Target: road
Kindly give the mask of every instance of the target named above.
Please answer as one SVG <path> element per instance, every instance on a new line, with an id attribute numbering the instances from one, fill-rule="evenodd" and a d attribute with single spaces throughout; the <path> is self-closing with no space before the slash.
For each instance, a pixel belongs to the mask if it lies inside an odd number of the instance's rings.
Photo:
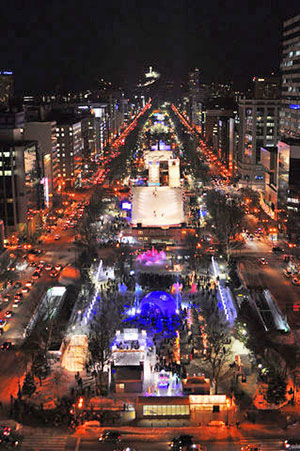
<path id="1" fill-rule="evenodd" d="M 292 308 L 293 304 L 300 302 L 300 286 L 296 286 L 291 283 L 291 278 L 286 278 L 283 273 L 283 269 L 287 267 L 283 260 L 283 254 L 274 254 L 272 251 L 272 244 L 269 239 L 256 240 L 246 240 L 244 247 L 234 252 L 234 256 L 239 263 L 239 268 L 248 288 L 268 288 L 275 299 L 278 306 L 283 314 L 287 314 L 290 326 L 295 327 L 300 327 L 300 313 L 293 312 Z M 266 266 L 258 262 L 260 257 L 265 257 L 268 262 Z"/>
<path id="2" fill-rule="evenodd" d="M 21 448 L 22 450 L 49 451 L 57 450 L 64 451 L 86 451 L 93 450 L 114 451 L 116 448 L 111 444 L 100 444 L 97 438 L 73 437 L 65 435 L 56 435 L 41 433 L 35 433 L 35 434 L 25 438 Z M 282 439 L 260 439 L 259 441 L 243 439 L 235 439 L 224 441 L 196 441 L 203 446 L 205 451 L 240 451 L 242 446 L 249 444 L 254 445 L 260 445 L 261 449 L 265 451 L 271 451 L 282 450 Z M 165 451 L 170 450 L 169 441 L 157 441 L 154 436 L 152 439 L 147 441 L 142 439 L 136 440 L 123 440 L 124 449 L 130 446 L 137 451 Z"/>

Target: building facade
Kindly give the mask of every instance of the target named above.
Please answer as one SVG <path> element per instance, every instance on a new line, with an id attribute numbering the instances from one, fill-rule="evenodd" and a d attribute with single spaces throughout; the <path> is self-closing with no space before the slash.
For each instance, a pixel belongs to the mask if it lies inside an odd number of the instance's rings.
<path id="1" fill-rule="evenodd" d="M 47 208 L 51 207 L 52 203 L 52 199 L 54 194 L 53 173 L 54 156 L 56 155 L 56 147 L 57 143 L 56 130 L 56 121 L 47 121 L 45 122 L 27 122 L 24 126 L 24 138 L 28 140 L 34 140 L 38 142 L 39 146 L 39 157 L 41 165 L 42 175 L 42 182 L 44 189 L 44 203 Z"/>
<path id="2" fill-rule="evenodd" d="M 75 119 L 71 120 L 66 120 L 57 123 L 56 132 L 57 143 L 53 161 L 53 177 L 54 189 L 58 192 L 65 188 L 80 185 L 81 171 L 83 152 L 83 148 L 81 128 L 81 122 Z"/>
<path id="3" fill-rule="evenodd" d="M 14 89 L 14 85 L 13 72 L 8 70 L 0 70 L 0 106 L 5 107 L 9 106 L 9 101 L 13 95 Z"/>
<path id="4" fill-rule="evenodd" d="M 283 27 L 282 52 L 281 70 L 282 76 L 282 103 L 280 127 L 281 135 L 288 137 L 300 138 L 300 15 L 298 15 L 284 22 Z"/>
<path id="5" fill-rule="evenodd" d="M 0 141 L 0 216 L 3 221 L 7 231 L 19 231 L 28 237 L 35 233 L 39 220 L 39 216 L 38 212 L 43 206 L 42 188 L 40 183 L 41 179 L 41 171 L 38 150 L 38 145 L 36 141 Z"/>
<path id="6" fill-rule="evenodd" d="M 238 171 L 240 178 L 238 183 L 242 186 L 247 186 L 251 188 L 261 190 L 264 186 L 264 171 L 260 159 L 262 147 L 272 147 L 277 144 L 279 136 L 279 125 L 280 99 L 271 99 L 263 98 L 259 99 L 253 98 L 240 98 L 239 103 L 239 134 L 238 157 Z"/>

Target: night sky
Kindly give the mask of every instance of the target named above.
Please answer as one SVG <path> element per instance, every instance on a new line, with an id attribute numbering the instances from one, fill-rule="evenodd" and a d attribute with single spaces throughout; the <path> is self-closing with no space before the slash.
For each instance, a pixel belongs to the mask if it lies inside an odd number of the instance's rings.
<path id="1" fill-rule="evenodd" d="M 79 89 L 91 86 L 101 77 L 123 86 L 136 81 L 150 63 L 167 78 L 183 81 L 189 69 L 198 66 L 204 80 L 242 80 L 257 75 L 264 75 L 278 69 L 280 57 L 281 21 L 300 13 L 299 0 L 229 0 L 225 1 L 209 0 L 163 0 L 157 1 L 145 0 L 87 0 L 83 1 L 69 0 L 2 0 L 0 7 L 0 67 L 14 69 L 17 89 L 26 93 L 52 90 L 57 86 L 67 89 Z"/>

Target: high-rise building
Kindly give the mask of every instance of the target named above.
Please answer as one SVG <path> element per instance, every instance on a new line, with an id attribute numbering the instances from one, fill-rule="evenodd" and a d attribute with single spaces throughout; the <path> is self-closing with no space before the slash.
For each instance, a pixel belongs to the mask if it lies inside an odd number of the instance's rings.
<path id="1" fill-rule="evenodd" d="M 0 106 L 8 107 L 9 101 L 13 95 L 14 87 L 13 72 L 8 70 L 0 70 Z"/>
<path id="2" fill-rule="evenodd" d="M 190 111 L 188 112 L 192 123 L 196 126 L 200 126 L 201 122 L 202 103 L 200 97 L 200 72 L 198 68 L 196 68 L 189 73 L 188 85 L 189 87 L 189 93 Z"/>
<path id="3" fill-rule="evenodd" d="M 264 189 L 264 176 L 265 172 L 260 160 L 262 147 L 272 147 L 276 145 L 279 137 L 279 115 L 281 100 L 275 97 L 280 91 L 276 90 L 274 78 L 269 82 L 265 79 L 254 79 L 254 86 L 253 94 L 249 97 L 243 97 L 239 99 L 239 137 L 238 160 L 238 170 L 240 178 L 239 183 L 242 186 L 248 186 L 254 189 L 260 190 Z M 268 94 L 272 98 L 267 98 Z M 262 96 L 258 99 L 257 95 Z M 279 79 L 277 83 L 279 86 Z"/>
<path id="4" fill-rule="evenodd" d="M 64 187 L 68 187 L 78 185 L 80 185 L 81 170 L 83 154 L 83 147 L 81 129 L 81 122 L 76 119 L 66 119 L 57 122 L 56 133 L 57 141 L 56 152 L 54 156 L 53 169 L 53 173 L 54 189 L 59 191 Z"/>
<path id="5" fill-rule="evenodd" d="M 81 121 L 82 140 L 83 142 L 83 153 L 85 158 L 87 158 L 92 155 L 95 155 L 96 149 L 96 137 L 95 118 L 93 115 L 89 115 L 82 118 Z"/>
<path id="6" fill-rule="evenodd" d="M 17 141 L 1 140 L 0 143 L 0 216 L 3 221 L 7 231 L 23 230 L 28 237 L 36 231 L 36 223 L 41 218 L 36 212 L 41 208 L 43 203 L 40 179 L 40 168 L 38 156 L 38 146 L 36 141 L 27 141 L 21 140 Z"/>
<path id="7" fill-rule="evenodd" d="M 282 76 L 282 105 L 280 126 L 281 136 L 300 138 L 300 15 L 298 15 L 284 22 L 283 27 L 282 54 L 281 68 Z"/>
<path id="8" fill-rule="evenodd" d="M 57 136 L 56 138 L 56 121 L 48 121 L 42 122 L 27 122 L 24 126 L 24 138 L 28 140 L 34 140 L 38 142 L 39 146 L 39 156 L 42 172 L 42 183 L 44 187 L 44 202 L 46 207 L 51 207 L 54 192 L 53 179 L 53 170 L 54 156 L 56 153 Z"/>

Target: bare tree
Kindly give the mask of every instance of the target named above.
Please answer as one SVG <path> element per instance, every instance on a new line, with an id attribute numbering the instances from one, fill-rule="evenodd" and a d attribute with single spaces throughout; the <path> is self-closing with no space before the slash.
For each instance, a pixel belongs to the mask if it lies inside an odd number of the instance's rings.
<path id="1" fill-rule="evenodd" d="M 216 312 L 206 310 L 203 312 L 205 319 L 204 323 L 205 345 L 200 351 L 200 357 L 205 364 L 209 373 L 212 384 L 216 395 L 218 392 L 220 378 L 224 372 L 225 368 L 228 363 L 231 351 L 230 342 L 230 330 L 227 323 L 226 323 L 221 319 L 221 315 Z"/>
<path id="2" fill-rule="evenodd" d="M 92 322 L 91 325 L 88 343 L 89 350 L 93 361 L 98 363 L 100 367 L 100 387 L 102 384 L 102 379 L 105 366 L 109 361 L 111 356 L 111 345 L 118 327 L 121 319 L 120 306 L 111 300 L 104 298 L 101 302 L 99 309 Z"/>

